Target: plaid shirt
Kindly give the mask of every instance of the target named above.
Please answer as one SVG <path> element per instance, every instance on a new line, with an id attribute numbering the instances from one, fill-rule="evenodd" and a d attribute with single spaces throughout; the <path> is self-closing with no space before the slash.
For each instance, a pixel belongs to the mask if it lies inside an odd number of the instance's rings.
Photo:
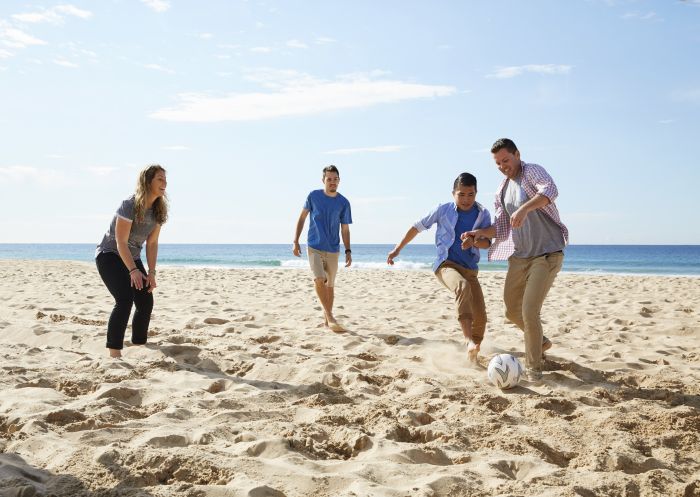
<path id="1" fill-rule="evenodd" d="M 558 190 L 552 178 L 542 166 L 521 161 L 522 187 L 529 199 L 538 194 L 545 196 L 550 200 L 549 204 L 541 208 L 542 212 L 552 220 L 560 229 L 564 240 L 568 245 L 568 230 L 560 219 L 559 213 L 554 202 L 558 195 Z M 507 260 L 515 251 L 511 228 L 510 217 L 504 207 L 502 197 L 509 180 L 505 178 L 497 191 L 495 201 L 495 217 L 496 237 L 488 253 L 488 260 Z"/>

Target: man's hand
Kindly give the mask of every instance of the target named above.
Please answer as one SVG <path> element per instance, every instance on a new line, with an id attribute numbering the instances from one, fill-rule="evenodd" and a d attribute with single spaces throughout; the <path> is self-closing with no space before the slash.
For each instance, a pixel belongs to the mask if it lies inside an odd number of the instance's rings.
<path id="1" fill-rule="evenodd" d="M 516 210 L 510 218 L 511 222 L 511 226 L 514 228 L 518 228 L 522 227 L 529 211 L 523 207 Z"/>
<path id="2" fill-rule="evenodd" d="M 387 264 L 392 265 L 394 265 L 394 261 L 393 259 L 399 256 L 400 250 L 400 249 L 395 248 L 388 254 L 387 263 Z"/>
<path id="3" fill-rule="evenodd" d="M 352 263 L 352 256 L 349 252 L 345 254 L 345 260 L 346 262 L 345 267 L 350 267 Z"/>
<path id="4" fill-rule="evenodd" d="M 474 246 L 475 246 L 475 237 L 466 233 L 464 233 L 461 237 L 462 243 L 461 241 L 461 246 L 462 250 L 466 250 Z M 464 235 L 468 235 L 468 236 L 464 236 Z"/>
<path id="5" fill-rule="evenodd" d="M 295 241 L 294 243 L 293 241 L 293 255 L 297 257 L 301 257 L 301 251 L 299 243 Z"/>

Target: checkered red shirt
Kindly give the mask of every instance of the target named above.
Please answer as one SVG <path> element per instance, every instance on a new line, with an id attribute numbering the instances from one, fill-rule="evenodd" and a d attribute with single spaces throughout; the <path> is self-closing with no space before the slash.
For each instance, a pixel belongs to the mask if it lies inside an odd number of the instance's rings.
<path id="1" fill-rule="evenodd" d="M 542 212 L 554 221 L 560 229 L 565 241 L 568 245 L 568 229 L 561 221 L 558 211 L 554 202 L 558 195 L 558 190 L 552 178 L 541 165 L 526 163 L 521 161 L 522 187 L 529 199 L 538 194 L 545 196 L 550 200 L 549 204 L 541 208 Z M 502 196 L 509 179 L 505 178 L 497 191 L 495 201 L 495 217 L 496 237 L 488 253 L 488 260 L 507 260 L 515 251 L 511 228 L 510 217 L 503 206 Z"/>

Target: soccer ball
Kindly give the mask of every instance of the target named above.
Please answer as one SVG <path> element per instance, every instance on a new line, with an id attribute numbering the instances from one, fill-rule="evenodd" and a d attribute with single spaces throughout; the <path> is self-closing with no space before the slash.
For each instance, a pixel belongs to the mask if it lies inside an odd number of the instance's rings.
<path id="1" fill-rule="evenodd" d="M 496 386 L 502 389 L 508 389 L 517 386 L 520 380 L 523 370 L 522 366 L 516 357 L 509 354 L 498 354 L 490 360 L 487 370 L 487 375 L 490 381 Z"/>

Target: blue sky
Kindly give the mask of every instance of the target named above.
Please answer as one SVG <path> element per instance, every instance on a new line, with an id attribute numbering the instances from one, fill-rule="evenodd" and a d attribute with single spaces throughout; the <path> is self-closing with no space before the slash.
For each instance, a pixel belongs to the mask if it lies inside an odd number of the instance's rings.
<path id="1" fill-rule="evenodd" d="M 440 1 L 256 1 L 113 0 L 95 1 L 0 2 L 0 203 L 0 242 L 98 242 L 119 202 L 132 192 L 138 170 L 148 163 L 161 163 L 168 171 L 171 219 L 161 232 L 161 243 L 289 243 L 307 192 L 321 187 L 320 170 L 335 163 L 341 171 L 340 191 L 352 202 L 354 222 L 351 233 L 355 243 L 396 243 L 415 220 L 440 202 L 451 200 L 451 182 L 464 170 L 479 178 L 478 200 L 491 210 L 500 176 L 488 151 L 494 140 L 507 135 L 518 144 L 524 160 L 541 164 L 554 176 L 561 194 L 557 202 L 574 244 L 700 243 L 700 225 L 691 204 L 700 183 L 697 146 L 700 135 L 700 0 Z M 420 235 L 416 243 L 431 243 L 433 233 Z"/>

